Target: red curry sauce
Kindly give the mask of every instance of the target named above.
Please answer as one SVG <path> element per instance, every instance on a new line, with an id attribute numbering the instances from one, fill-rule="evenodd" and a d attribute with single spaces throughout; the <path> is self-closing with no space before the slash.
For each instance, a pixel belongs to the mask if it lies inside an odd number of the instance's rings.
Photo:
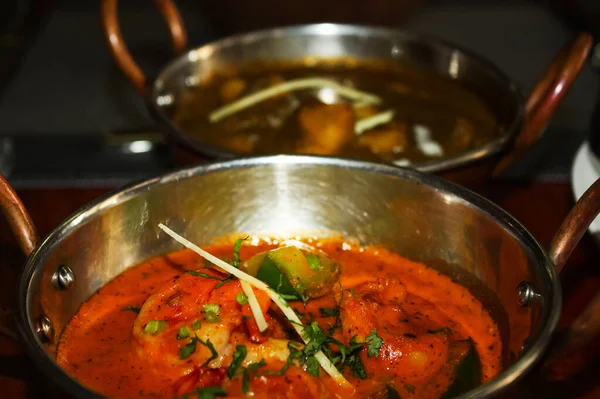
<path id="1" fill-rule="evenodd" d="M 465 288 L 422 264 L 413 262 L 380 248 L 359 248 L 337 239 L 312 243 L 340 263 L 342 270 L 340 281 L 343 290 L 306 302 L 291 302 L 306 325 L 315 320 L 325 332 L 341 319 L 341 324 L 331 335 L 346 345 L 351 337 L 362 343 L 374 328 L 383 342 L 377 356 L 368 356 L 366 346 L 359 355 L 368 378 L 355 377 L 349 367 L 342 372 L 355 389 L 354 393 L 339 388 L 322 369 L 316 378 L 293 364 L 281 375 L 273 375 L 285 365 L 285 357 L 278 354 L 282 345 L 275 344 L 254 354 L 256 362 L 266 357 L 270 360 L 255 373 L 249 372 L 249 387 L 243 392 L 243 374 L 227 377 L 227 368 L 232 358 L 231 350 L 223 350 L 218 359 L 205 366 L 195 364 L 191 356 L 184 364 L 176 356 L 176 351 L 189 343 L 189 339 L 176 339 L 169 329 L 165 331 L 173 339 L 161 341 L 153 336 L 141 345 L 134 332 L 134 324 L 139 316 L 135 308 L 141 308 L 154 292 L 169 292 L 172 284 L 210 284 L 210 301 L 217 301 L 240 290 L 238 280 L 217 286 L 218 280 L 196 277 L 184 272 L 205 267 L 205 262 L 193 252 L 186 250 L 155 258 L 127 270 L 103 287 L 82 306 L 64 330 L 58 347 L 57 362 L 81 383 L 106 396 L 113 398 L 172 398 L 190 391 L 195 387 L 220 386 L 232 397 L 361 397 L 384 398 L 390 386 L 403 398 L 440 398 L 456 377 L 457 365 L 465 354 L 461 342 L 473 342 L 481 365 L 481 382 L 490 381 L 501 369 L 501 341 L 497 326 L 481 303 Z M 269 327 L 262 338 L 253 336 L 252 323 L 241 324 L 228 333 L 229 341 L 258 347 L 271 338 L 275 341 L 298 340 L 273 304 L 266 303 Z M 275 247 L 273 243 L 262 242 L 257 245 L 243 245 L 239 254 L 242 260 Z M 231 259 L 232 247 L 230 243 L 207 246 L 206 250 L 222 259 Z M 246 320 L 250 318 L 242 306 L 234 310 L 235 304 L 221 307 L 221 316 L 231 315 Z M 395 288 L 376 292 L 382 281 L 395 281 Z M 321 309 L 333 309 L 338 307 L 340 316 L 322 314 Z M 181 313 L 202 303 L 185 303 Z M 214 340 L 216 348 L 220 345 L 217 331 Z M 182 299 L 172 296 L 167 304 Z"/>

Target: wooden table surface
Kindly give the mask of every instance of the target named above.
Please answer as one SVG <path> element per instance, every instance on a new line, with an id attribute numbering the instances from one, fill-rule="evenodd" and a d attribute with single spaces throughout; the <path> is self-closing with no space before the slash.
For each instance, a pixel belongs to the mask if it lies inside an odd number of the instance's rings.
<path id="1" fill-rule="evenodd" d="M 477 191 L 502 206 L 525 225 L 539 240 L 543 245 L 548 245 L 553 235 L 573 204 L 570 186 L 565 183 L 530 183 L 496 182 L 483 187 Z M 600 288 L 600 252 L 591 236 L 586 235 L 564 269 L 563 283 L 564 305 L 561 327 L 571 322 Z M 24 355 L 19 342 L 0 335 L 0 397 L 20 399 L 38 397 L 65 397 L 62 393 L 51 394 L 46 390 L 51 384 L 38 372 Z M 80 206 L 106 192 L 106 188 L 90 189 L 37 189 L 21 190 L 19 194 L 29 211 L 40 235 L 44 235 Z M 564 382 L 550 382 L 531 378 L 523 392 L 525 397 L 600 398 L 600 373 L 594 370 L 600 366 L 600 356 L 593 356 L 592 363 L 596 367 L 588 367 L 581 373 Z M 0 305 L 4 310 L 13 306 L 16 296 L 16 284 L 19 268 L 24 262 L 4 220 L 0 220 L 0 269 L 2 273 L 0 280 Z"/>

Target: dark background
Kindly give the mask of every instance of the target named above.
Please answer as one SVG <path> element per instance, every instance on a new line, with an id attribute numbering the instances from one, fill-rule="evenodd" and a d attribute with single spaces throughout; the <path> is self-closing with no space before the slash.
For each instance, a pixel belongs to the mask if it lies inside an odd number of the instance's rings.
<path id="1" fill-rule="evenodd" d="M 99 180 L 116 186 L 132 179 L 163 172 L 173 167 L 168 153 L 162 150 L 149 154 L 127 155 L 107 146 L 104 139 L 108 133 L 152 132 L 156 130 L 142 100 L 123 77 L 110 56 L 102 34 L 99 1 L 2 0 L 0 7 L 1 36 L 0 47 L 0 136 L 12 138 L 15 159 L 9 178 L 16 186 L 96 184 Z M 188 1 L 178 0 L 178 5 L 186 23 L 190 46 L 197 46 L 233 33 L 279 25 L 314 22 L 347 22 L 396 26 L 436 35 L 479 53 L 493 61 L 528 92 L 558 49 L 579 29 L 597 30 L 600 26 L 600 1 L 506 1 L 290 0 L 242 0 Z M 563 180 L 568 178 L 573 157 L 577 149 L 590 133 L 590 122 L 599 88 L 598 75 L 588 62 L 543 138 L 521 163 L 507 174 L 506 178 Z M 157 72 L 172 56 L 166 29 L 150 0 L 121 0 L 120 21 L 128 44 L 136 59 L 150 75 Z"/>

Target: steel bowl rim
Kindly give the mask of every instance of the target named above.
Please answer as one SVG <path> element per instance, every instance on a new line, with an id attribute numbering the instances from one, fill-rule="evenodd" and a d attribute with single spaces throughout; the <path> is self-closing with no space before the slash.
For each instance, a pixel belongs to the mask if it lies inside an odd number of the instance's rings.
<path id="1" fill-rule="evenodd" d="M 99 394 L 85 387 L 74 379 L 47 354 L 36 332 L 30 309 L 32 287 L 41 279 L 41 272 L 37 267 L 52 251 L 54 247 L 101 211 L 120 204 L 155 187 L 216 172 L 233 169 L 288 164 L 350 168 L 409 179 L 446 193 L 486 214 L 496 223 L 510 232 L 513 238 L 531 250 L 536 259 L 536 264 L 545 292 L 541 293 L 547 303 L 543 309 L 541 325 L 537 334 L 529 337 L 532 343 L 521 357 L 492 380 L 460 396 L 461 399 L 467 399 L 491 396 L 503 391 L 525 376 L 542 357 L 550 343 L 559 320 L 562 304 L 561 288 L 557 273 L 547 253 L 532 234 L 510 214 L 489 200 L 459 185 L 433 175 L 405 168 L 379 163 L 310 155 L 273 155 L 269 156 L 241 158 L 227 161 L 217 161 L 181 169 L 152 178 L 134 182 L 104 195 L 80 208 L 51 231 L 37 246 L 27 260 L 18 287 L 18 328 L 27 353 L 44 373 L 52 378 L 70 393 L 79 397 L 102 398 Z"/>
<path id="2" fill-rule="evenodd" d="M 222 49 L 276 37 L 310 34 L 323 36 L 346 35 L 396 38 L 404 41 L 419 42 L 439 51 L 456 52 L 473 61 L 487 73 L 507 86 L 513 97 L 517 110 L 511 122 L 496 139 L 482 146 L 450 158 L 420 163 L 413 166 L 417 170 L 425 172 L 439 172 L 453 169 L 495 156 L 503 152 L 523 128 L 525 113 L 525 98 L 519 85 L 489 59 L 473 51 L 436 36 L 396 28 L 351 24 L 325 23 L 283 26 L 233 35 L 210 42 L 190 50 L 170 61 L 161 71 L 151 85 L 150 97 L 147 102 L 152 115 L 174 141 L 195 152 L 217 159 L 232 159 L 240 155 L 197 140 L 174 124 L 158 104 L 157 100 L 165 80 L 176 74 L 182 64 L 210 58 L 212 54 Z"/>

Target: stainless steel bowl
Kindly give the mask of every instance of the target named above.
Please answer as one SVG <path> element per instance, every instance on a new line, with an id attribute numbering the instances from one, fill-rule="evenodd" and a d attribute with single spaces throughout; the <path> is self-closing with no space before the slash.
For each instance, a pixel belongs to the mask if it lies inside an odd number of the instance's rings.
<path id="1" fill-rule="evenodd" d="M 132 185 L 91 203 L 68 218 L 43 240 L 36 242 L 31 223 L 24 209 L 6 182 L 0 185 L 0 203 L 25 251 L 30 254 L 21 279 L 18 299 L 21 334 L 29 354 L 45 373 L 79 398 L 93 394 L 62 370 L 55 362 L 56 348 L 61 332 L 82 303 L 101 287 L 129 267 L 152 257 L 180 249 L 180 245 L 158 229 L 157 223 L 163 223 L 199 244 L 208 244 L 215 238 L 237 232 L 258 236 L 333 235 L 342 234 L 363 244 L 380 244 L 410 259 L 428 264 L 469 288 L 489 310 L 502 331 L 504 369 L 498 377 L 463 396 L 467 398 L 486 397 L 512 385 L 531 369 L 547 350 L 561 312 L 561 296 L 556 267 L 560 267 L 585 230 L 590 215 L 600 209 L 600 183 L 593 187 L 593 197 L 584 196 L 548 254 L 522 225 L 499 207 L 472 192 L 432 175 L 386 165 L 339 159 L 304 156 L 273 156 L 228 161 L 189 168 Z"/>
<path id="2" fill-rule="evenodd" d="M 117 63 L 140 93 L 146 97 L 150 110 L 161 127 L 180 146 L 195 156 L 188 157 L 187 162 L 197 162 L 202 157 L 228 159 L 237 155 L 203 142 L 172 123 L 174 109 L 182 103 L 181 98 L 189 89 L 221 69 L 234 67 L 258 61 L 269 62 L 345 59 L 399 63 L 455 81 L 479 97 L 497 121 L 498 137 L 480 147 L 452 157 L 411 165 L 421 171 L 445 174 L 447 178 L 457 181 L 483 180 L 493 173 L 500 173 L 526 152 L 541 135 L 559 104 L 578 74 L 590 50 L 592 39 L 588 34 L 579 34 L 572 43 L 558 54 L 554 62 L 542 76 L 527 101 L 516 84 L 492 63 L 474 53 L 440 39 L 394 29 L 330 23 L 285 27 L 233 36 L 184 52 L 187 42 L 183 26 L 172 1 L 162 0 L 157 2 L 169 25 L 176 51 L 179 55 L 162 70 L 154 81 L 149 81 L 129 53 L 121 35 L 117 19 L 117 0 L 103 0 L 103 23 L 108 42 Z"/>

